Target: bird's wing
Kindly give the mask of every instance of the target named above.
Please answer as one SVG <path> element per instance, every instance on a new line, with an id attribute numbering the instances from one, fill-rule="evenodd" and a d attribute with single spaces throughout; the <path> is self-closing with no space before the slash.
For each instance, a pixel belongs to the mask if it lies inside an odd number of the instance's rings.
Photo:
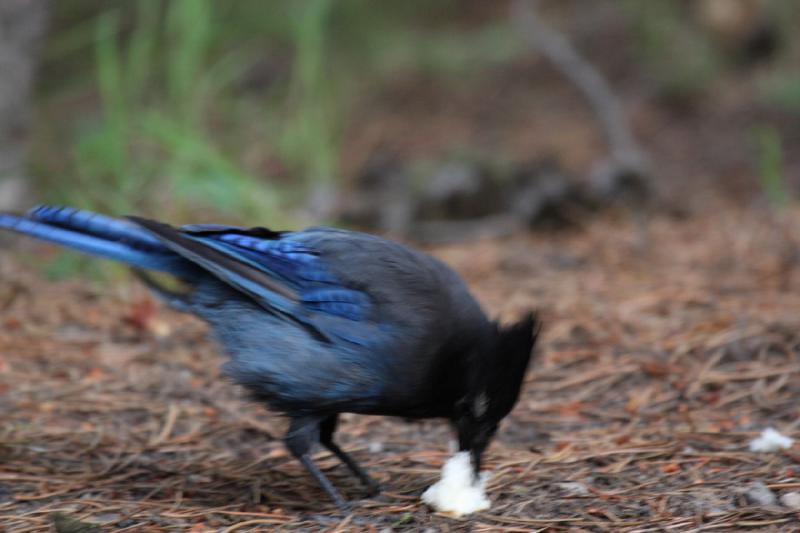
<path id="1" fill-rule="evenodd" d="M 369 295 L 359 288 L 348 286 L 335 276 L 317 250 L 304 243 L 298 233 L 273 231 L 262 228 L 248 229 L 230 226 L 210 225 L 193 225 L 177 228 L 158 222 L 138 217 L 129 217 L 132 221 L 152 234 L 172 250 L 252 298 L 268 311 L 278 312 L 295 320 L 314 330 L 315 335 L 329 339 L 333 336 L 357 344 L 373 343 L 383 328 L 369 320 L 371 304 Z"/>

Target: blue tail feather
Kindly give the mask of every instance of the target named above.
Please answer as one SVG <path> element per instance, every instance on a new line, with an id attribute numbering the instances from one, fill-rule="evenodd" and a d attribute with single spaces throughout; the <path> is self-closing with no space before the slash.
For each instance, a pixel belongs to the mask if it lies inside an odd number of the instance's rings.
<path id="1" fill-rule="evenodd" d="M 136 246 L 136 239 L 127 240 L 118 232 L 120 228 L 114 229 L 110 226 L 104 226 L 108 231 L 90 231 L 91 225 L 99 222 L 77 221 L 69 227 L 51 224 L 46 222 L 7 213 L 0 213 L 0 227 L 74 249 L 86 253 L 122 262 L 141 269 L 156 270 L 174 274 L 179 274 L 187 269 L 188 262 L 176 254 L 164 249 L 154 249 L 145 241 L 137 241 L 142 246 Z M 121 237 L 118 241 L 110 238 L 115 235 Z M 49 214 L 44 213 L 43 221 Z M 83 227 L 84 231 L 79 230 Z"/>
<path id="2" fill-rule="evenodd" d="M 88 211 L 59 206 L 39 205 L 28 211 L 28 216 L 38 221 L 83 233 L 88 233 L 97 237 L 123 242 L 139 249 L 166 252 L 167 248 L 155 237 L 128 221 L 119 219 Z"/>

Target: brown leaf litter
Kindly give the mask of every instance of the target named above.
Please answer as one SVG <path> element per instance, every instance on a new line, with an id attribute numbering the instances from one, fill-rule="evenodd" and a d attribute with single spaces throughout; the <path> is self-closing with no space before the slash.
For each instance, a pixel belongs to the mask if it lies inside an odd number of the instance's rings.
<path id="1" fill-rule="evenodd" d="M 775 214 L 718 207 L 707 214 L 680 220 L 657 216 L 642 224 L 610 216 L 570 233 L 526 235 L 435 249 L 435 253 L 462 272 L 490 312 L 509 320 L 531 306 L 540 309 L 546 325 L 537 361 L 529 375 L 525 393 L 488 452 L 490 510 L 459 520 L 437 515 L 420 503 L 419 494 L 434 481 L 447 455 L 448 429 L 438 421 L 415 423 L 371 417 L 346 416 L 339 439 L 384 484 L 384 495 L 366 500 L 357 481 L 326 452 L 318 455 L 321 466 L 356 506 L 352 516 L 339 515 L 313 481 L 281 447 L 283 421 L 251 403 L 218 372 L 222 360 L 198 321 L 154 305 L 135 283 L 107 288 L 80 282 L 46 282 L 4 256 L 0 272 L 0 528 L 19 533 L 57 530 L 56 521 L 100 526 L 103 531 L 423 531 L 677 531 L 793 531 L 800 516 L 789 493 L 800 491 L 800 450 L 768 454 L 750 453 L 747 443 L 768 425 L 797 438 L 797 408 L 800 391 L 800 271 L 796 266 L 800 210 Z"/>

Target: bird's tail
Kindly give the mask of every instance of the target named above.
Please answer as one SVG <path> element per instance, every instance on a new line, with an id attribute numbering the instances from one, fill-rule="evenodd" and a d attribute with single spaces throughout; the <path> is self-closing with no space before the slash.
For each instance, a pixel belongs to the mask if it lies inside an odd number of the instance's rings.
<path id="1" fill-rule="evenodd" d="M 122 262 L 140 269 L 161 271 L 179 275 L 189 266 L 187 261 L 171 251 L 152 235 L 131 222 L 72 208 L 41 205 L 34 208 L 24 215 L 0 213 L 0 229 L 6 229 L 71 248 L 89 254 Z"/>

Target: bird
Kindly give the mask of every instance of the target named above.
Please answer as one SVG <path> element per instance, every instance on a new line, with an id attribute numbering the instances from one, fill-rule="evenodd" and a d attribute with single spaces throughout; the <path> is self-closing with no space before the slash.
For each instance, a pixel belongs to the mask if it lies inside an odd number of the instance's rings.
<path id="1" fill-rule="evenodd" d="M 367 233 L 321 226 L 295 231 L 276 231 L 262 227 L 242 227 L 218 224 L 193 224 L 176 226 L 136 216 L 118 218 L 70 207 L 40 205 L 23 214 L 0 212 L 0 228 L 129 265 L 144 284 L 171 307 L 197 316 L 209 324 L 211 333 L 228 357 L 222 368 L 229 380 L 244 387 L 253 399 L 290 420 L 283 444 L 342 511 L 351 506 L 312 460 L 311 450 L 320 443 L 341 461 L 375 496 L 381 486 L 333 440 L 340 414 L 351 413 L 416 419 L 437 418 L 451 422 L 460 451 L 469 453 L 474 479 L 478 479 L 483 454 L 501 423 L 517 402 L 540 329 L 538 314 L 532 311 L 508 326 L 489 319 L 458 274 L 439 259 L 404 244 Z M 156 273 L 166 273 L 178 279 L 185 290 L 165 285 Z"/>

